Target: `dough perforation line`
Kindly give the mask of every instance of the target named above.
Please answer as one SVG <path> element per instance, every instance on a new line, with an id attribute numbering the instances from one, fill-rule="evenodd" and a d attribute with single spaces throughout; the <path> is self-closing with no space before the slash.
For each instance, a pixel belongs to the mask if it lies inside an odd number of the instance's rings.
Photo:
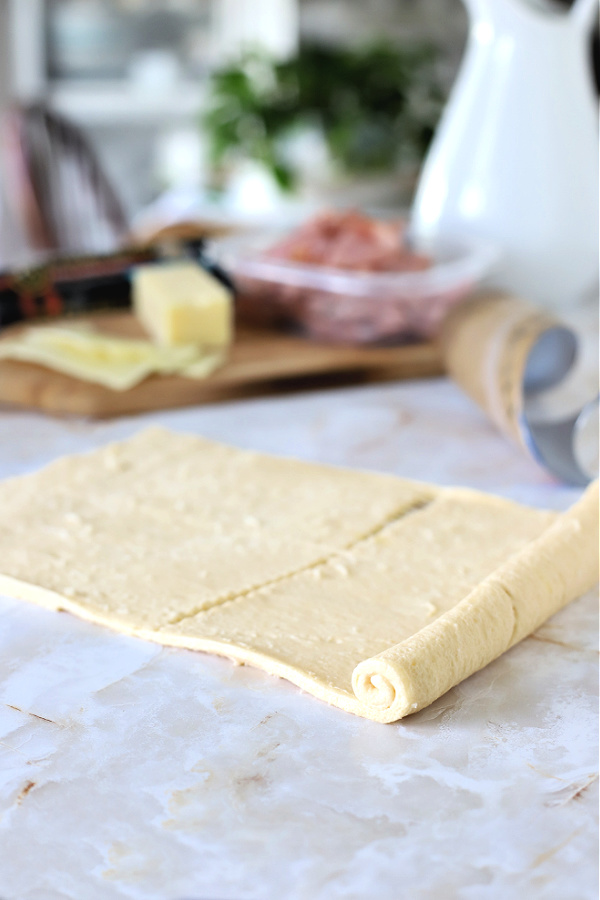
<path id="1" fill-rule="evenodd" d="M 435 502 L 437 497 L 425 500 L 418 500 L 408 507 L 404 507 L 394 513 L 381 523 L 340 549 L 318 559 L 306 565 L 269 580 L 253 585 L 242 591 L 223 595 L 216 598 L 208 604 L 204 604 L 173 617 L 166 622 L 165 627 L 177 625 L 182 623 L 214 608 L 237 602 L 260 590 L 286 581 L 301 573 L 313 571 L 324 565 L 337 559 L 352 551 L 371 538 L 380 534 L 392 524 L 410 515 L 425 509 Z"/>

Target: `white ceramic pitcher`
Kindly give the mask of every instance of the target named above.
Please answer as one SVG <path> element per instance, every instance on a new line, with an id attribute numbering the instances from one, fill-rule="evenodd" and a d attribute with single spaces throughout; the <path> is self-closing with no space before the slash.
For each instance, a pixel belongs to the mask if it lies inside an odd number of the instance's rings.
<path id="1" fill-rule="evenodd" d="M 456 235 L 477 235 L 494 241 L 504 253 L 491 282 L 543 305 L 556 308 L 573 304 L 595 292 L 598 278 L 598 119 L 588 40 L 598 0 L 577 0 L 569 11 L 541 0 L 464 0 L 470 14 L 470 32 L 465 57 L 424 166 L 412 212 L 412 234 L 425 240 Z"/>

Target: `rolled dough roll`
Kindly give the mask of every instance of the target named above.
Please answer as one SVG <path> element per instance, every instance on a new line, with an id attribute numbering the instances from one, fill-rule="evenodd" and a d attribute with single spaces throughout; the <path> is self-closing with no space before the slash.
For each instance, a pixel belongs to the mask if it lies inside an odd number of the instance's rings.
<path id="1" fill-rule="evenodd" d="M 70 612 L 130 634 L 166 644 L 221 654 L 286 678 L 320 698 L 353 713 L 381 722 L 392 722 L 423 707 L 533 631 L 554 612 L 592 586 L 597 579 L 598 491 L 595 484 L 566 515 L 540 511 L 473 491 L 438 488 L 392 477 L 310 464 L 236 449 L 202 439 L 151 428 L 131 439 L 86 454 L 60 459 L 39 472 L 0 483 L 0 590 L 12 596 Z"/>

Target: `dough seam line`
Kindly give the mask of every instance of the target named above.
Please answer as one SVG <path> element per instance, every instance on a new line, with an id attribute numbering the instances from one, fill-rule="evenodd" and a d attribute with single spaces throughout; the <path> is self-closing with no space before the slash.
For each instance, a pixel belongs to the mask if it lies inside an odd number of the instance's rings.
<path id="1" fill-rule="evenodd" d="M 377 525 L 340 549 L 334 551 L 306 565 L 256 585 L 251 586 L 241 591 L 228 594 L 216 598 L 207 605 L 198 606 L 192 610 L 175 616 L 157 629 L 160 633 L 162 629 L 178 625 L 185 620 L 193 618 L 211 610 L 243 599 L 255 592 L 283 582 L 303 573 L 312 571 L 354 550 L 363 543 L 381 534 L 390 526 L 417 512 L 424 510 L 437 500 L 439 496 L 433 496 L 427 499 L 420 499 L 392 514 Z"/>

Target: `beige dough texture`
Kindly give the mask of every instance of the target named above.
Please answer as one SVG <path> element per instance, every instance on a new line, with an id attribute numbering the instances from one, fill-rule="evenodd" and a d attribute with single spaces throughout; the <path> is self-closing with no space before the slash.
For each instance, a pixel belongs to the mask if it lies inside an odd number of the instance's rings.
<path id="1" fill-rule="evenodd" d="M 38 472 L 0 483 L 0 592 L 74 614 L 148 640 L 220 654 L 283 677 L 325 701 L 375 721 L 392 722 L 422 708 L 535 630 L 546 618 L 594 585 L 598 576 L 598 487 L 595 483 L 565 515 L 541 511 L 470 490 L 439 488 L 394 477 L 322 466 L 237 449 L 199 438 L 154 428 L 87 454 L 61 458 Z"/>

